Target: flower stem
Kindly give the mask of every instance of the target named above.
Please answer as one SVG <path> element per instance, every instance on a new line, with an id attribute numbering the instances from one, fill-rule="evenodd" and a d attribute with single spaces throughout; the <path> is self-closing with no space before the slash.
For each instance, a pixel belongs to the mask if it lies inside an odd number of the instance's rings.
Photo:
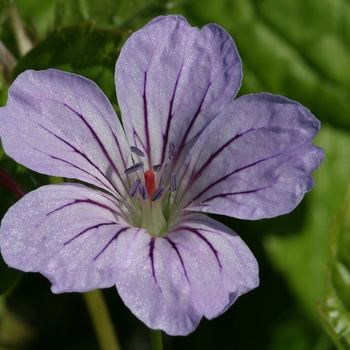
<path id="1" fill-rule="evenodd" d="M 160 330 L 152 330 L 151 328 L 151 334 L 152 350 L 163 350 L 162 339 L 162 335 Z"/>
<path id="2" fill-rule="evenodd" d="M 23 22 L 18 12 L 15 7 L 13 5 L 10 11 L 10 15 L 12 22 L 12 24 L 16 41 L 20 56 L 22 57 L 23 56 L 32 49 L 34 45 L 33 44 L 30 39 L 28 35 Z"/>
<path id="3" fill-rule="evenodd" d="M 19 199 L 23 197 L 26 193 L 26 191 L 22 188 L 20 184 L 17 183 L 15 179 L 4 170 L 5 169 L 0 168 L 0 185 L 8 189 L 15 196 Z"/>
<path id="4" fill-rule="evenodd" d="M 115 332 L 113 326 L 106 304 L 104 300 L 103 295 L 101 290 L 95 290 L 88 292 L 84 293 L 84 298 L 87 305 L 98 340 L 101 350 L 119 350 L 121 349 Z"/>
<path id="5" fill-rule="evenodd" d="M 7 48 L 3 43 L 4 42 L 0 41 L 0 65 L 2 69 L 6 83 L 10 84 L 11 82 L 11 73 L 17 63 L 17 61 L 10 51 Z"/>

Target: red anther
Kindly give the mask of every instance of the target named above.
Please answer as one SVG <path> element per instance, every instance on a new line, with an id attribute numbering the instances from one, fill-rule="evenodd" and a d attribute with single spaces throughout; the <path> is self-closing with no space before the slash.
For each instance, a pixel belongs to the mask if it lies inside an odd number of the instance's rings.
<path id="1" fill-rule="evenodd" d="M 155 178 L 154 174 L 155 174 L 152 170 L 148 170 L 144 173 L 145 183 L 145 187 L 147 191 L 149 197 L 151 197 L 153 193 L 154 193 L 156 188 L 155 183 Z"/>

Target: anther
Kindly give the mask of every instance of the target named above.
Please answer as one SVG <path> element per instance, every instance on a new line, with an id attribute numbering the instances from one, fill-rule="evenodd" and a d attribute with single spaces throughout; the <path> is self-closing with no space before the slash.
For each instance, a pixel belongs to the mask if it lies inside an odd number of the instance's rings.
<path id="1" fill-rule="evenodd" d="M 131 198 L 135 197 L 139 192 L 140 194 L 140 184 L 142 184 L 140 180 L 136 180 L 132 186 L 129 192 Z"/>
<path id="2" fill-rule="evenodd" d="M 124 173 L 127 175 L 128 175 L 137 171 L 141 169 L 142 167 L 143 169 L 144 163 L 142 162 L 138 162 L 140 163 L 136 163 L 131 166 L 130 167 L 126 169 Z"/>
<path id="3" fill-rule="evenodd" d="M 153 194 L 151 198 L 152 201 L 155 201 L 162 197 L 163 194 L 165 190 L 165 186 L 162 185 L 158 187 Z"/>
<path id="4" fill-rule="evenodd" d="M 160 164 L 157 164 L 153 166 L 152 167 L 153 171 L 155 172 L 159 172 L 161 169 L 163 164 L 162 163 L 158 163 Z"/>
<path id="5" fill-rule="evenodd" d="M 148 193 L 145 187 L 141 181 L 140 183 L 139 192 L 143 199 L 144 200 L 146 200 L 148 197 Z"/>
<path id="6" fill-rule="evenodd" d="M 138 155 L 139 156 L 144 157 L 145 155 L 143 151 L 142 151 L 138 148 L 134 146 L 131 146 L 130 148 L 131 152 L 132 152 Z"/>
<path id="7" fill-rule="evenodd" d="M 174 173 L 172 173 L 170 179 L 170 186 L 169 190 L 172 192 L 175 191 L 177 187 L 176 176 Z"/>
<path id="8" fill-rule="evenodd" d="M 173 141 L 172 141 L 170 142 L 169 143 L 169 158 L 170 160 L 173 159 L 173 158 L 175 154 L 175 145 Z"/>

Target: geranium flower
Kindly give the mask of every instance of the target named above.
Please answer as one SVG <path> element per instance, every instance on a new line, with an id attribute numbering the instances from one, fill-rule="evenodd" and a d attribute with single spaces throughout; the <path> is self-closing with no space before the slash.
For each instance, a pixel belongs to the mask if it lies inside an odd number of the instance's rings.
<path id="1" fill-rule="evenodd" d="M 94 82 L 77 75 L 56 70 L 23 72 L 10 87 L 7 105 L 0 109 L 0 134 L 5 152 L 24 166 L 41 173 L 75 179 L 92 186 L 79 183 L 68 183 L 44 186 L 28 194 L 11 207 L 2 221 L 0 235 L 1 252 L 8 265 L 24 271 L 39 271 L 51 281 L 53 293 L 82 292 L 115 285 L 122 299 L 135 315 L 151 328 L 160 329 L 172 335 L 186 335 L 194 330 L 203 316 L 211 319 L 221 314 L 241 295 L 258 286 L 258 265 L 252 253 L 236 233 L 203 213 L 211 213 L 252 220 L 272 217 L 291 212 L 315 183 L 309 174 L 318 167 L 323 157 L 323 151 L 311 143 L 320 126 L 318 120 L 303 106 L 285 98 L 265 93 L 243 96 L 234 101 L 242 79 L 241 61 L 233 41 L 227 32 L 217 25 L 210 24 L 200 29 L 191 27 L 182 16 L 157 17 L 125 42 L 116 66 L 115 80 L 123 127 L 109 101 Z"/>

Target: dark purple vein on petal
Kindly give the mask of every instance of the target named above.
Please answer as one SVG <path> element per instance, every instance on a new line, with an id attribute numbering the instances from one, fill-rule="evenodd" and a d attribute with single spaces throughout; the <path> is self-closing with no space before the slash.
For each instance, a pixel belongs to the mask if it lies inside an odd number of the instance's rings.
<path id="1" fill-rule="evenodd" d="M 154 259 L 154 252 L 155 242 L 155 238 L 152 237 L 149 246 L 149 257 L 151 262 L 152 274 L 155 281 L 158 284 L 155 272 Z"/>
<path id="2" fill-rule="evenodd" d="M 184 165 L 182 165 L 182 175 L 180 179 L 177 175 L 177 181 L 180 185 L 183 179 L 186 175 L 188 171 L 191 171 L 194 166 L 193 163 L 188 163 Z M 176 197 L 178 193 L 178 192 L 177 190 L 176 193 Z M 184 193 L 186 192 L 185 190 Z"/>
<path id="3" fill-rule="evenodd" d="M 89 227 L 80 232 L 75 236 L 69 240 L 64 243 L 64 245 L 67 245 L 77 238 L 91 230 L 95 229 L 98 230 L 98 228 L 105 226 L 113 225 L 117 225 L 116 224 L 115 222 L 106 222 L 104 223 L 100 223 Z"/>
<path id="4" fill-rule="evenodd" d="M 112 242 L 118 238 L 121 233 L 125 232 L 130 228 L 126 227 L 122 227 L 113 237 L 105 246 L 100 252 L 100 253 L 97 254 L 93 260 L 95 261 L 107 248 Z"/>
<path id="5" fill-rule="evenodd" d="M 258 164 L 274 158 L 275 157 L 279 155 L 279 154 L 265 158 L 261 159 L 262 160 L 257 161 L 235 170 L 229 173 L 215 181 L 216 182 L 211 183 L 198 194 L 194 197 L 189 200 L 191 201 L 187 203 L 186 206 L 187 206 L 191 203 L 196 200 L 207 191 L 212 187 L 225 180 L 232 175 L 233 175 L 248 168 L 249 168 Z"/>
<path id="6" fill-rule="evenodd" d="M 93 128 L 86 120 L 82 115 L 73 109 L 69 106 L 65 104 L 64 105 L 79 117 L 88 128 L 93 137 L 97 142 L 103 153 L 108 161 L 111 165 L 113 169 L 119 176 L 120 178 L 120 173 L 119 173 L 118 169 L 111 158 L 105 147 Z"/>
<path id="7" fill-rule="evenodd" d="M 218 252 L 206 237 L 201 234 L 198 229 L 197 229 L 190 227 L 185 226 L 181 226 L 176 228 L 176 231 L 182 230 L 191 232 L 204 241 L 213 253 L 217 261 L 220 268 L 221 270 L 222 266 L 220 260 L 218 256 Z"/>
<path id="8" fill-rule="evenodd" d="M 116 192 L 121 196 L 121 195 L 114 185 L 113 185 L 104 173 L 96 164 L 91 161 L 87 155 L 79 150 L 67 141 L 62 138 L 56 134 L 46 128 L 42 125 L 40 124 L 36 124 L 56 138 L 58 139 L 74 150 L 74 152 L 75 152 L 81 156 L 91 165 L 101 174 L 103 178 L 105 178 L 110 185 L 110 186 L 107 185 L 103 183 L 102 183 L 100 179 L 99 181 L 103 186 L 109 187 Z M 52 155 L 48 154 L 51 158 L 62 161 L 69 164 L 73 164 Z M 89 173 L 85 171 L 83 172 L 90 174 L 91 177 L 95 177 Z M 74 166 L 77 168 L 79 167 Z"/>
<path id="9" fill-rule="evenodd" d="M 177 88 L 181 74 L 183 67 L 183 65 L 182 65 L 178 74 L 175 84 L 172 96 L 169 105 L 169 110 L 168 114 L 167 123 L 165 130 L 165 134 L 163 137 L 163 146 L 161 159 L 161 163 L 164 163 L 166 155 L 166 151 L 169 141 L 169 132 L 173 115 L 173 106 L 177 89 Z"/>
<path id="10" fill-rule="evenodd" d="M 102 187 L 106 187 L 110 189 L 113 193 L 113 195 L 116 190 L 114 186 L 110 183 L 106 177 L 103 178 L 106 178 L 108 182 L 107 184 L 101 181 L 101 179 L 82 168 L 81 168 L 74 164 L 64 159 L 48 154 L 47 155 L 54 159 L 62 162 L 68 164 L 68 165 L 73 167 L 84 173 L 85 173 L 94 179 L 102 185 Z"/>
<path id="11" fill-rule="evenodd" d="M 187 138 L 196 120 L 200 113 L 205 99 L 209 89 L 211 85 L 211 83 L 209 83 L 203 97 L 197 110 L 187 128 L 180 143 L 178 147 L 178 151 L 180 152 L 185 146 Z"/>
<path id="12" fill-rule="evenodd" d="M 209 157 L 206 162 L 202 165 L 200 169 L 196 171 L 191 182 L 196 178 L 197 174 L 201 174 L 204 169 L 218 156 L 221 152 L 233 142 L 235 141 L 244 135 L 254 130 L 255 129 L 250 129 L 240 134 L 237 134 L 226 142 Z"/>
<path id="13" fill-rule="evenodd" d="M 184 262 L 180 253 L 175 243 L 168 237 L 163 237 L 164 239 L 168 241 L 168 242 L 175 251 L 179 259 L 181 264 L 186 278 L 188 282 L 190 282 L 188 277 Z"/>
<path id="14" fill-rule="evenodd" d="M 216 152 L 212 154 L 200 168 L 199 170 L 195 170 L 196 166 L 192 166 L 193 172 L 192 170 L 191 178 L 186 188 L 190 188 L 197 178 L 199 173 L 200 175 L 202 172 L 218 155 L 221 152 L 232 142 L 238 139 L 238 138 L 251 131 L 253 129 L 249 129 L 249 130 L 241 134 L 237 134 L 221 146 Z M 206 191 L 208 190 L 208 188 L 213 186 L 213 184 L 208 185 L 205 190 L 201 191 L 199 195 L 198 194 L 195 198 L 191 198 L 189 202 L 185 205 L 185 207 L 187 206 L 200 196 Z M 221 179 L 217 181 L 218 182 L 222 181 L 221 180 Z M 199 157 L 198 156 L 197 163 L 199 159 Z M 186 192 L 185 190 L 184 193 Z"/>
<path id="15" fill-rule="evenodd" d="M 213 199 L 218 198 L 224 198 L 228 196 L 245 194 L 256 193 L 272 187 L 272 185 L 268 186 L 266 186 L 261 188 L 250 190 L 234 192 L 217 194 L 205 199 L 200 205 L 203 205 L 203 203 L 210 201 Z M 205 203 L 204 206 L 206 206 Z"/>
<path id="16" fill-rule="evenodd" d="M 147 84 L 147 71 L 145 71 L 144 74 L 144 89 L 142 97 L 143 97 L 143 101 L 144 119 L 145 130 L 146 140 L 146 145 L 145 150 L 149 157 L 150 157 L 150 139 L 149 130 L 148 115 L 147 98 L 146 94 Z M 151 165 L 152 162 L 152 159 L 149 159 Z"/>
<path id="17" fill-rule="evenodd" d="M 117 138 L 115 134 L 112 130 L 110 124 L 109 127 L 110 131 L 113 136 L 113 138 L 116 144 L 116 146 L 118 150 L 120 155 L 123 162 L 123 167 L 121 168 L 125 169 L 127 166 L 126 160 L 124 159 L 122 149 L 121 151 L 120 145 Z"/>
<path id="18" fill-rule="evenodd" d="M 113 214 L 117 216 L 121 216 L 121 213 L 116 210 L 115 210 L 108 206 L 96 201 L 94 201 L 90 199 L 77 199 L 73 201 L 63 205 L 60 207 L 53 210 L 52 211 L 47 213 L 46 216 L 48 216 L 57 212 L 63 209 L 73 205 L 84 203 L 94 205 L 100 208 L 103 208 L 107 210 Z"/>
<path id="19" fill-rule="evenodd" d="M 144 150 L 146 150 L 146 146 L 141 139 L 137 133 L 134 127 L 133 130 L 133 135 L 134 145 L 139 145 Z"/>

